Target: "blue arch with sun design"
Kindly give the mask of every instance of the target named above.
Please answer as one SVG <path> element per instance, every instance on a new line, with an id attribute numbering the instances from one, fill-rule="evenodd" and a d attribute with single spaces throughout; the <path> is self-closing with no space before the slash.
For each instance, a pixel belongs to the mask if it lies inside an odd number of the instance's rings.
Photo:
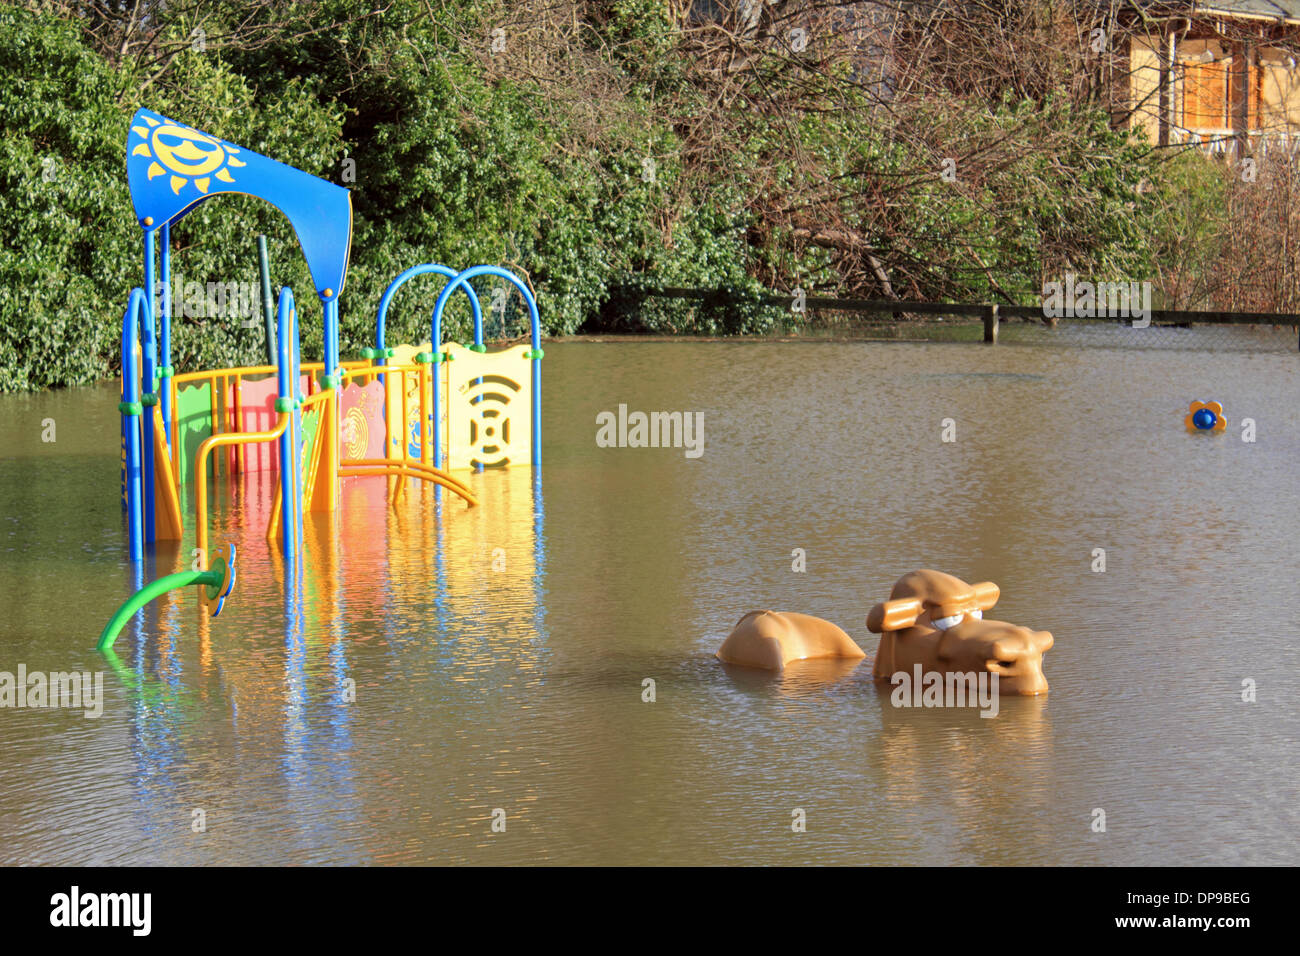
<path id="1" fill-rule="evenodd" d="M 127 170 L 129 187 L 137 219 L 146 233 L 177 221 L 204 200 L 222 193 L 241 193 L 255 196 L 277 207 L 292 224 L 321 299 L 337 301 L 345 282 L 350 248 L 352 214 L 349 190 L 225 141 L 144 108 L 134 113 L 127 140 Z"/>

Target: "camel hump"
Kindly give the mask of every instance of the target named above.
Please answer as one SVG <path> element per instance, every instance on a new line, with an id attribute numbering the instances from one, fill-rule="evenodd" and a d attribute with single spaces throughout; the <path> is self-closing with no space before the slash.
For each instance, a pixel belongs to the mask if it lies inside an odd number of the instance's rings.
<path id="1" fill-rule="evenodd" d="M 919 570 L 908 573 L 898 580 L 891 591 L 890 600 L 877 607 L 889 612 L 891 607 L 902 608 L 906 601 L 919 601 L 931 614 L 932 618 L 965 613 L 976 609 L 987 611 L 996 604 L 1000 596 L 1000 589 L 991 581 L 982 581 L 972 585 L 952 575 L 932 570 Z M 874 607 L 868 621 L 880 617 Z M 897 626 L 885 626 L 883 630 L 895 630 Z"/>
<path id="2" fill-rule="evenodd" d="M 755 610 L 747 612 L 737 621 L 733 628 L 733 631 L 748 620 L 766 615 L 771 615 L 775 617 L 779 616 L 777 612 L 772 611 L 768 609 L 762 610 Z"/>
<path id="3" fill-rule="evenodd" d="M 747 612 L 737 623 L 716 656 L 725 662 L 772 670 L 782 670 L 788 661 L 814 658 L 859 658 L 866 656 L 853 640 L 837 626 L 828 621 L 808 615 L 764 610 Z"/>

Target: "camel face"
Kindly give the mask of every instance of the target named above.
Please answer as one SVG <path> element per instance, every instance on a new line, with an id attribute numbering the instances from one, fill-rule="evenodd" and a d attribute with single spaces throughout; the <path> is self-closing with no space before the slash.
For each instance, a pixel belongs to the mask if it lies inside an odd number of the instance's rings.
<path id="1" fill-rule="evenodd" d="M 1055 643 L 1050 633 L 983 618 L 983 613 L 995 604 L 1001 592 L 991 581 L 971 585 L 953 576 L 933 571 L 917 571 L 904 576 L 895 584 L 889 600 L 873 607 L 867 618 L 868 629 L 882 634 L 872 675 L 878 680 L 889 680 L 898 672 L 910 673 L 918 663 L 924 671 L 946 673 L 997 673 L 1000 694 L 1043 695 L 1049 690 L 1042 669 L 1042 656 Z"/>
<path id="2" fill-rule="evenodd" d="M 944 632 L 938 646 L 938 659 L 943 670 L 967 673 L 985 671 L 999 675 L 999 693 L 1028 695 L 1045 694 L 1049 689 L 1042 670 L 1043 653 L 1052 647 L 1055 640 L 1048 631 L 1035 631 L 1005 622 L 967 616 Z"/>

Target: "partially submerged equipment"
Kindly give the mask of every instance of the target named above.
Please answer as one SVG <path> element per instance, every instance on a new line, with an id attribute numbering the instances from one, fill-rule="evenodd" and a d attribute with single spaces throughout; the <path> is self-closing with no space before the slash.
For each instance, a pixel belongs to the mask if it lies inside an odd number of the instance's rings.
<path id="1" fill-rule="evenodd" d="M 447 470 L 540 464 L 540 325 L 536 301 L 526 283 L 504 269 L 481 265 L 460 272 L 439 264 L 416 265 L 394 280 L 378 305 L 376 346 L 357 360 L 342 361 L 339 354 L 339 302 L 346 279 L 353 230 L 349 190 L 144 108 L 131 119 L 127 142 L 127 176 L 137 221 L 143 233 L 143 287 L 131 290 L 122 321 L 122 495 L 131 561 L 142 562 L 146 544 L 183 537 L 182 488 L 194 486 L 194 539 L 202 562 L 207 547 L 208 482 L 246 480 L 263 472 L 275 473 L 279 485 L 265 533 L 293 563 L 303 546 L 303 513 L 337 511 L 341 478 L 386 475 L 395 497 L 411 478 L 458 495 L 472 508 L 480 502 L 475 490 Z M 299 317 L 291 289 L 284 287 L 273 307 L 265 239 L 258 237 L 259 264 L 268 353 L 268 365 L 178 372 L 172 361 L 171 227 L 203 203 L 226 192 L 251 195 L 274 205 L 290 221 L 321 303 L 323 349 L 319 361 L 300 361 Z M 528 310 L 531 344 L 489 353 L 483 342 L 482 312 L 472 280 L 492 276 L 514 286 Z M 433 312 L 430 345 L 385 347 L 384 324 L 393 296 L 407 280 L 430 273 L 445 283 Z M 442 343 L 441 322 L 450 297 L 458 291 L 468 297 L 474 320 L 473 344 Z"/>
<path id="2" fill-rule="evenodd" d="M 107 650 L 112 648 L 121 630 L 133 615 L 151 601 L 173 590 L 193 585 L 200 586 L 200 598 L 214 618 L 220 613 L 235 584 L 235 564 L 236 552 L 233 544 L 215 549 L 209 568 L 205 570 L 177 572 L 155 580 L 136 592 L 122 605 L 105 626 L 96 645 L 97 650 Z"/>
<path id="3" fill-rule="evenodd" d="M 1189 432 L 1200 432 L 1221 433 L 1226 429 L 1227 425 L 1222 406 L 1219 402 L 1215 401 L 1210 402 L 1192 401 L 1189 406 L 1188 412 L 1184 419 L 1185 426 Z"/>
<path id="4" fill-rule="evenodd" d="M 891 589 L 890 599 L 873 606 L 865 621 L 869 630 L 881 635 L 873 669 L 873 678 L 889 682 L 897 674 L 911 674 L 918 665 L 923 673 L 956 674 L 997 674 L 1000 694 L 1039 695 L 1049 691 L 1042 669 L 1042 655 L 1055 644 L 1052 634 L 982 617 L 997 603 L 1001 592 L 996 584 L 987 581 L 971 585 L 952 575 L 932 570 L 918 570 L 902 576 Z"/>
<path id="5" fill-rule="evenodd" d="M 996 604 L 1001 591 L 992 581 L 969 584 L 947 573 L 921 569 L 903 576 L 894 585 L 889 600 L 873 605 L 865 620 L 868 630 L 881 635 L 873 667 L 873 679 L 891 682 L 899 673 L 910 677 L 916 668 L 927 674 L 996 675 L 999 694 L 1045 695 L 1049 688 L 1042 671 L 1042 656 L 1055 643 L 1052 634 L 982 617 Z M 792 661 L 822 658 L 860 659 L 866 655 L 848 635 L 833 623 L 804 614 L 757 611 L 743 616 L 715 655 L 725 663 L 779 671 Z"/>

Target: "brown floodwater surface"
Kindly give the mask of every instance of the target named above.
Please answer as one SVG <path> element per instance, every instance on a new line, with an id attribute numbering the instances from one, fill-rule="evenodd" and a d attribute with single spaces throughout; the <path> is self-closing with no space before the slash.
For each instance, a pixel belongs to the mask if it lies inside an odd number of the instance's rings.
<path id="1" fill-rule="evenodd" d="M 108 616 L 144 581 L 189 566 L 194 502 L 186 498 L 187 540 L 131 569 L 119 501 L 117 395 L 114 385 L 0 399 L 0 670 L 103 672 L 103 714 L 0 707 L 0 863 L 177 864 L 714 864 L 1297 864 L 1300 821 L 1300 481 L 1300 356 L 1290 352 L 930 344 L 620 341 L 548 343 L 542 381 L 544 467 L 468 476 L 483 505 L 413 488 L 390 506 L 385 478 L 345 479 L 337 516 L 309 515 L 297 581 L 263 534 L 274 489 L 258 481 L 216 492 L 210 540 L 239 546 L 238 582 L 222 616 L 207 620 L 190 590 L 153 604 L 126 627 L 112 656 L 93 650 Z M 876 643 L 864 616 L 903 573 L 923 566 L 1001 585 L 995 617 L 1055 634 L 1044 664 L 1050 696 L 1004 699 L 993 720 L 975 710 L 896 708 L 870 677 Z M 836 621 L 868 651 L 864 662 L 803 662 L 776 676 L 721 665 L 712 656 L 738 617 L 753 608 L 800 611 Z M 704 449 L 598 447 L 597 415 L 627 410 L 702 413 Z M 1192 399 L 1222 401 L 1230 425 L 1223 435 L 1188 435 L 1182 421 Z M 1255 419 L 1256 442 L 1241 441 L 1241 419 Z"/>

